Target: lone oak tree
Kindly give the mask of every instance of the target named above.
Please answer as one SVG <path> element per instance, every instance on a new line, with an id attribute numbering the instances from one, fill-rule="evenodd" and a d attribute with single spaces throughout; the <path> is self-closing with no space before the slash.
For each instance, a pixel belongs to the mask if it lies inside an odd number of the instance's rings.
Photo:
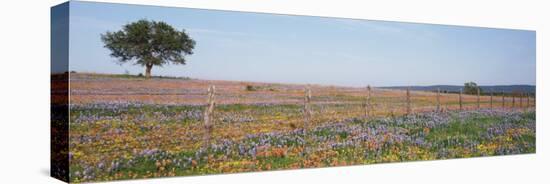
<path id="1" fill-rule="evenodd" d="M 101 35 L 101 39 L 105 45 L 104 47 L 112 51 L 111 56 L 118 58 L 120 63 L 125 63 L 133 60 L 135 65 L 140 65 L 145 66 L 145 77 L 151 78 L 151 70 L 153 66 L 162 66 L 169 63 L 185 65 L 186 61 L 184 56 L 193 54 L 192 50 L 194 49 L 195 43 L 185 32 L 185 30 L 179 31 L 166 23 L 161 21 L 151 21 L 143 19 L 136 22 L 130 23 L 123 26 L 122 30 L 114 32 L 107 32 Z"/>

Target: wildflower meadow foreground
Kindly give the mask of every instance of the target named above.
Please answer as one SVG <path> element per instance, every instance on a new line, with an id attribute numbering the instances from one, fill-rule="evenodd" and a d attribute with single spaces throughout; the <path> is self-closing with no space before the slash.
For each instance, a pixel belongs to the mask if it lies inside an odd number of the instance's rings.
<path id="1" fill-rule="evenodd" d="M 322 102 L 312 105 L 312 114 L 309 124 L 304 124 L 303 104 L 284 101 L 251 103 L 222 103 L 226 101 L 239 101 L 231 98 L 235 93 L 254 98 L 269 96 L 275 98 L 285 90 L 293 91 L 287 86 L 271 86 L 267 93 L 258 91 L 247 91 L 245 87 L 233 89 L 226 86 L 228 91 L 220 90 L 218 100 L 221 104 L 216 105 L 213 117 L 213 126 L 209 142 L 205 144 L 205 128 L 203 124 L 205 105 L 192 103 L 194 98 L 184 98 L 191 102 L 167 103 L 163 100 L 178 97 L 168 91 L 158 92 L 167 94 L 162 100 L 153 94 L 143 98 L 138 94 L 118 95 L 114 103 L 105 103 L 95 99 L 95 95 L 85 95 L 85 88 L 79 89 L 79 82 L 87 82 L 86 88 L 98 85 L 107 85 L 109 80 L 124 82 L 131 88 L 133 79 L 106 77 L 92 79 L 74 77 L 73 97 L 76 103 L 70 107 L 70 175 L 73 182 L 102 181 L 108 180 L 243 172 L 396 162 L 535 153 L 536 131 L 535 125 L 536 113 L 534 108 L 471 108 L 460 111 L 448 106 L 446 112 L 420 111 L 431 106 L 422 103 L 421 99 L 413 99 L 418 105 L 418 112 L 408 115 L 399 113 L 399 107 L 393 108 L 392 114 L 376 115 L 389 110 L 381 104 L 400 105 L 389 98 L 395 91 L 377 93 L 386 101 L 375 102 L 373 109 L 381 111 L 367 118 L 360 114 L 361 105 L 350 103 L 358 98 L 350 94 L 326 93 L 332 97 L 314 96 L 313 99 Z M 185 79 L 155 79 L 168 84 L 201 83 L 198 81 Z M 103 96 L 113 96 L 114 92 L 104 91 Z M 291 95 L 282 98 L 293 99 Z M 327 90 L 320 87 L 317 91 Z"/>

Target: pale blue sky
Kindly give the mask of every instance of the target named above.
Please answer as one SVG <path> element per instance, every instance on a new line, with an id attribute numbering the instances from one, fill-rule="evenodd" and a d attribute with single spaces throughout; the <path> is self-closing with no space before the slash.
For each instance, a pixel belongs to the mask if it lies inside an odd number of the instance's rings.
<path id="1" fill-rule="evenodd" d="M 294 83 L 330 84 L 348 86 L 356 86 L 433 85 L 441 84 L 460 85 L 468 81 L 474 81 L 482 85 L 535 84 L 535 31 L 480 28 L 422 24 L 297 16 L 161 7 L 96 3 L 72 1 L 70 9 L 70 69 L 78 72 L 121 73 L 128 71 L 132 74 L 143 73 L 144 68 L 130 64 L 118 65 L 100 40 L 100 33 L 119 30 L 122 25 L 144 18 L 159 21 L 164 21 L 179 29 L 184 29 L 197 43 L 194 54 L 187 57 L 188 65 L 171 65 L 153 68 L 153 75 L 187 76 L 192 78 L 207 79 Z"/>

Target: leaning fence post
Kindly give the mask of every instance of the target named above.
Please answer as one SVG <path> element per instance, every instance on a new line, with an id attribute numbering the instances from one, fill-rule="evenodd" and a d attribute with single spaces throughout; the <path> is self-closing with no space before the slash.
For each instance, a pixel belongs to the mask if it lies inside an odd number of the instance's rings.
<path id="1" fill-rule="evenodd" d="M 210 144 L 211 134 L 213 130 L 212 116 L 214 108 L 215 102 L 214 98 L 215 90 L 215 86 L 211 86 L 208 88 L 207 99 L 207 106 L 204 112 L 204 125 L 205 129 L 204 142 L 204 148 L 208 148 Z"/>
<path id="2" fill-rule="evenodd" d="M 407 107 L 406 109 L 407 115 L 410 115 L 412 110 L 411 111 L 411 106 L 410 91 L 410 87 L 408 87 L 406 91 L 406 99 Z"/>
<path id="3" fill-rule="evenodd" d="M 371 102 L 370 104 L 371 92 L 371 88 L 369 84 L 367 87 L 367 95 L 365 103 L 365 117 L 366 119 L 370 117 L 371 113 L 370 112 L 371 108 L 370 106 Z"/>
<path id="4" fill-rule="evenodd" d="M 459 96 L 459 111 L 462 111 L 463 110 L 462 99 L 462 95 L 463 91 L 464 90 L 460 89 Z"/>
<path id="5" fill-rule="evenodd" d="M 437 88 L 437 103 L 436 112 L 440 113 L 439 112 L 441 111 L 440 102 L 440 90 L 441 89 Z"/>
<path id="6" fill-rule="evenodd" d="M 311 92 L 309 84 L 306 88 L 305 92 L 304 101 L 304 130 L 305 130 L 309 123 L 311 118 L 311 108 L 310 110 Z"/>
<path id="7" fill-rule="evenodd" d="M 477 108 L 479 111 L 480 107 L 480 87 L 478 87 L 477 90 Z"/>

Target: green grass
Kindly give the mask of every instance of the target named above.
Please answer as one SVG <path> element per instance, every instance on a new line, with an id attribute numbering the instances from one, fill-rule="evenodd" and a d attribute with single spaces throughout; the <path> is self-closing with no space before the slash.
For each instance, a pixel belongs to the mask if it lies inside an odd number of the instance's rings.
<path id="1" fill-rule="evenodd" d="M 441 141 L 446 142 L 450 138 L 457 139 L 460 141 L 470 140 L 481 141 L 482 138 L 480 136 L 483 132 L 487 131 L 487 127 L 491 126 L 492 124 L 501 122 L 503 118 L 499 117 L 495 117 L 477 116 L 479 117 L 474 117 L 463 120 L 457 119 L 459 118 L 454 118 L 451 123 L 440 126 L 435 128 L 431 130 L 430 134 L 426 136 L 426 139 L 430 141 Z"/>
<path id="2" fill-rule="evenodd" d="M 272 170 L 282 169 L 286 168 L 290 165 L 292 164 L 300 161 L 300 158 L 298 157 L 288 157 L 290 156 L 282 157 L 276 157 L 270 156 L 272 157 L 259 157 L 258 159 L 262 166 L 263 164 L 265 170 L 266 169 L 265 167 L 266 165 L 270 165 Z"/>

